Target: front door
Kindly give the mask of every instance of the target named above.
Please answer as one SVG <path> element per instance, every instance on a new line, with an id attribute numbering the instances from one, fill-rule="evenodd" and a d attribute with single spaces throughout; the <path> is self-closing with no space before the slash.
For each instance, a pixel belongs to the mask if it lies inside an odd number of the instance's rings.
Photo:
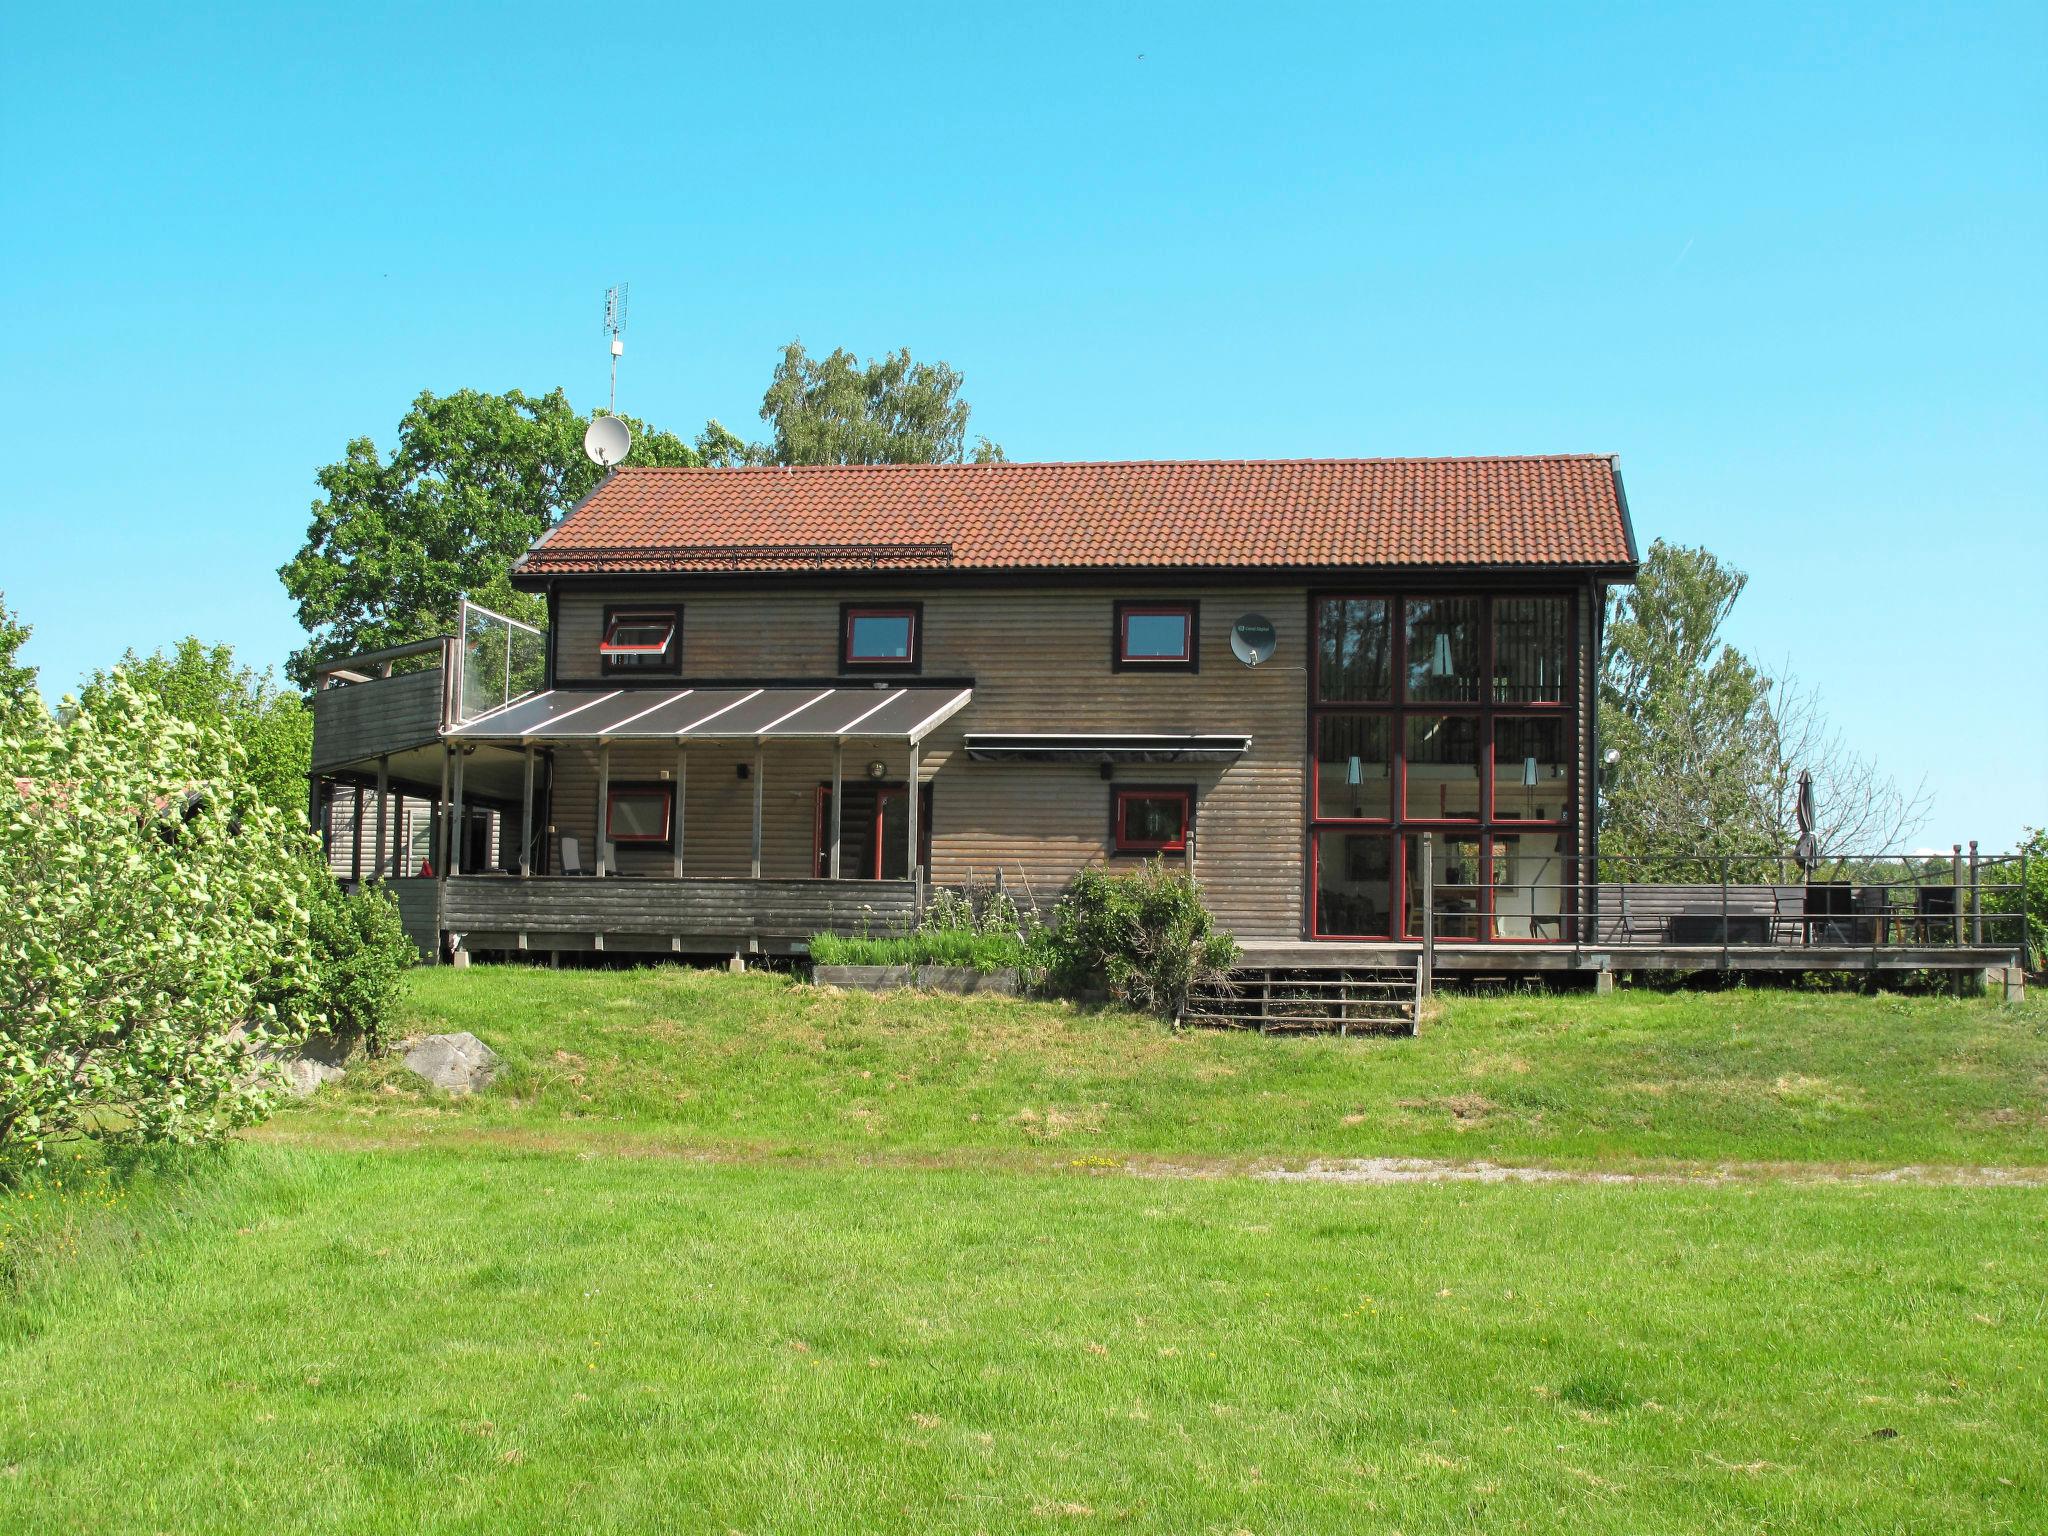
<path id="1" fill-rule="evenodd" d="M 841 869 L 843 879 L 909 879 L 906 787 L 900 783 L 880 784 L 864 781 L 846 783 L 842 828 Z M 818 878 L 829 878 L 832 801 L 830 784 L 821 784 L 817 790 L 814 841 L 814 869 Z M 932 785 L 923 784 L 919 834 L 923 864 L 930 866 Z"/>

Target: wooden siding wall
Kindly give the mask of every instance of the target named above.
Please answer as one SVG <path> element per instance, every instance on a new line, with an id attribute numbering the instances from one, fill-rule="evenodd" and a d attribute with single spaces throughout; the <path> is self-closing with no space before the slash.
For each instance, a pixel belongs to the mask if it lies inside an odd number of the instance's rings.
<path id="1" fill-rule="evenodd" d="M 328 867 L 337 877 L 349 878 L 354 874 L 355 826 L 355 789 L 351 783 L 338 783 L 332 786 L 328 843 Z M 432 808 L 430 799 L 390 792 L 386 839 L 398 855 L 397 872 L 405 876 L 416 876 L 421 859 L 409 856 L 405 840 L 408 814 L 417 828 L 426 828 Z M 365 788 L 362 799 L 362 870 L 365 878 L 373 874 L 377 828 L 377 796 L 374 788 Z M 491 810 L 491 848 L 494 859 L 507 852 L 517 853 L 517 815 L 509 819 Z"/>
<path id="2" fill-rule="evenodd" d="M 312 766 L 316 772 L 360 764 L 377 756 L 435 742 L 442 722 L 443 670 L 438 667 L 355 684 L 331 686 L 314 693 L 314 756 Z"/>
<path id="3" fill-rule="evenodd" d="M 602 682 L 597 653 L 606 603 L 680 601 L 684 611 L 683 672 L 690 679 L 830 678 L 837 672 L 839 604 L 909 598 L 923 602 L 923 677 L 974 679 L 975 701 L 923 745 L 922 777 L 933 784 L 931 876 L 941 884 L 990 879 L 996 872 L 1048 905 L 1084 865 L 1109 861 L 1110 788 L 1096 767 L 972 764 L 961 749 L 965 731 L 1189 731 L 1250 733 L 1252 751 L 1231 765 L 1117 765 L 1118 783 L 1192 783 L 1197 787 L 1196 870 L 1221 921 L 1243 937 L 1293 938 L 1301 931 L 1307 600 L 1303 588 L 1016 590 L 904 593 L 864 587 L 674 595 L 626 587 L 564 591 L 556 611 L 557 682 L 564 686 Z M 705 744 L 691 748 L 684 824 L 686 876 L 745 875 L 749 861 L 753 786 L 736 775 L 751 746 Z M 810 876 L 816 785 L 831 778 L 830 746 L 771 745 L 764 778 L 764 878 Z M 1171 596 L 1201 601 L 1200 673 L 1112 672 L 1112 613 L 1116 598 Z M 596 864 L 596 749 L 568 748 L 557 751 L 552 836 L 575 836 L 586 869 Z M 1254 611 L 1268 617 L 1278 633 L 1276 656 L 1255 671 L 1238 663 L 1229 646 L 1236 618 Z M 612 781 L 651 780 L 676 767 L 672 747 L 614 747 Z M 854 778 L 873 757 L 886 761 L 891 781 L 903 780 L 908 752 L 899 744 L 848 743 L 846 772 Z M 672 869 L 670 852 L 620 848 L 621 873 L 664 875 Z"/>

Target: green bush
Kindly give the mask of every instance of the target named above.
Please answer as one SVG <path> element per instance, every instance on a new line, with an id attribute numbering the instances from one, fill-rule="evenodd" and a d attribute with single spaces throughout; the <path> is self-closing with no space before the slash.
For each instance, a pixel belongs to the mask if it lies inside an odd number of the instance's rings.
<path id="1" fill-rule="evenodd" d="M 1177 1019 L 1184 1013 L 1190 991 L 1197 985 L 1224 980 L 1239 954 L 1233 937 L 1216 929 L 1194 883 L 1183 873 L 1155 859 L 1130 873 L 1112 874 L 1096 866 L 1083 870 L 1058 905 L 1052 926 L 1036 937 L 1034 979 L 1052 991 L 1074 994 L 1101 987 L 1122 1004 Z"/>
<path id="2" fill-rule="evenodd" d="M 1983 904 L 1985 915 L 2025 912 L 2026 964 L 2031 969 L 2035 959 L 2048 952 L 2048 828 L 2028 827 L 2014 852 L 2026 852 L 2025 887 L 2020 889 L 2021 867 L 2017 861 L 1997 867 L 1995 873 L 1986 876 L 1987 883 L 2011 888 L 1986 893 Z M 2018 943 L 2023 925 L 2009 916 L 1995 922 L 1987 920 L 1984 926 L 1987 942 Z"/>
<path id="3" fill-rule="evenodd" d="M 344 1045 L 377 1055 L 388 1042 L 388 1028 L 398 1003 L 402 973 L 417 961 L 418 950 L 403 926 L 396 900 L 380 886 L 366 885 L 349 894 L 323 869 L 317 882 L 318 893 L 311 903 L 315 970 L 314 1009 L 323 1021 L 317 1027 Z"/>

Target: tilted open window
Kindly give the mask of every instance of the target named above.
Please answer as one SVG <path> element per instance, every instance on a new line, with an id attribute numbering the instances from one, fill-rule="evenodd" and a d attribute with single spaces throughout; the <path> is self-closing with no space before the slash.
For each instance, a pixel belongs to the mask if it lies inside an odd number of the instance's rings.
<path id="1" fill-rule="evenodd" d="M 647 846 L 669 846 L 672 838 L 674 793 L 672 784 L 647 784 L 643 785 L 614 785 L 608 790 L 606 836 L 611 843 Z"/>
<path id="2" fill-rule="evenodd" d="M 681 610 L 676 608 L 606 608 L 605 627 L 599 649 L 603 675 L 676 675 L 680 669 Z"/>

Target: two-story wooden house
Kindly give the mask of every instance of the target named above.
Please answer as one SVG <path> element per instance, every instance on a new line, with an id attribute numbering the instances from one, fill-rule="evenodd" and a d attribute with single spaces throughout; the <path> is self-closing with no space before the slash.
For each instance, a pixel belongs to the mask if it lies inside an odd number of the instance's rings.
<path id="1" fill-rule="evenodd" d="M 883 930 L 908 918 L 922 887 L 994 880 L 1047 906 L 1082 866 L 1162 857 L 1186 862 L 1223 924 L 1247 941 L 1403 943 L 1419 935 L 1420 833 L 1433 833 L 1439 938 L 1481 944 L 1554 943 L 1592 851 L 1596 748 L 1591 705 L 1605 587 L 1633 577 L 1637 555 L 1618 468 L 1606 455 L 1451 459 L 618 470 L 533 546 L 514 578 L 548 600 L 544 678 L 470 710 L 463 682 L 411 682 L 416 718 L 392 737 L 343 725 L 403 675 L 325 692 L 323 773 L 468 807 L 490 806 L 506 831 L 500 872 L 462 868 L 460 846 L 439 859 L 438 927 L 465 950 L 788 951 L 822 928 Z"/>

